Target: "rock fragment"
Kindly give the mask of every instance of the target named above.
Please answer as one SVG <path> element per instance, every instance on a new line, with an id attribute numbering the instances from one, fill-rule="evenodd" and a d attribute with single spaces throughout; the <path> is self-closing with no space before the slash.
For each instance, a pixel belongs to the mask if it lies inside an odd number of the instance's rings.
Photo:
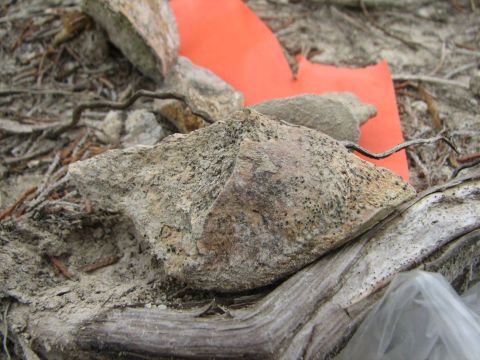
<path id="1" fill-rule="evenodd" d="M 243 95 L 221 79 L 209 70 L 198 66 L 194 64 L 188 59 L 184 57 L 179 57 L 177 63 L 166 79 L 164 86 L 168 90 L 186 95 L 191 103 L 195 107 L 208 113 L 213 120 L 218 121 L 233 112 L 242 108 L 243 104 Z M 156 100 L 155 105 L 159 112 L 168 118 L 177 125 L 178 129 L 184 134 L 205 126 L 204 120 L 197 116 L 192 114 L 190 110 L 186 105 L 173 100 Z"/>
<path id="2" fill-rule="evenodd" d="M 165 77 L 177 59 L 179 40 L 175 19 L 167 0 L 138 0 L 134 1 L 118 0 L 83 0 L 82 6 L 83 10 L 105 29 L 112 43 L 119 48 L 131 63 L 139 69 L 142 73 L 158 82 L 162 82 Z"/>
<path id="3" fill-rule="evenodd" d="M 166 273 L 194 288 L 230 292 L 254 288 L 270 284 L 300 269 L 320 256 L 352 239 L 386 216 L 399 204 L 412 197 L 415 193 L 412 187 L 387 170 L 368 163 L 348 152 L 339 142 L 318 131 L 278 122 L 249 108 L 233 114 L 227 119 L 186 135 L 176 134 L 155 145 L 109 151 L 94 158 L 70 165 L 70 175 L 80 192 L 94 201 L 101 207 L 121 212 L 132 220 L 140 241 L 148 242 L 150 251 L 163 263 Z"/>
<path id="4" fill-rule="evenodd" d="M 100 123 L 94 122 L 88 122 L 92 125 L 98 130 L 94 132 L 98 139 L 104 143 L 109 144 L 119 144 L 123 126 L 122 112 L 116 111 L 110 111 Z"/>
<path id="5" fill-rule="evenodd" d="M 136 110 L 129 113 L 125 122 L 125 135 L 122 139 L 123 146 L 126 147 L 137 145 L 154 145 L 167 136 L 171 134 L 162 128 L 163 127 L 158 123 L 154 114 L 145 110 Z"/>
<path id="6" fill-rule="evenodd" d="M 307 94 L 268 101 L 250 107 L 257 111 L 278 120 L 282 120 L 297 125 L 301 125 L 318 130 L 338 140 L 346 140 L 357 142 L 360 136 L 360 125 L 377 114 L 375 106 L 361 103 L 359 99 L 354 95 L 350 93 L 329 93 L 322 95 Z"/>
<path id="7" fill-rule="evenodd" d="M 322 97 L 341 104 L 345 106 L 359 124 L 362 125 L 368 121 L 368 120 L 377 115 L 377 110 L 375 106 L 371 104 L 366 104 L 360 101 L 358 97 L 352 93 L 346 92 L 332 92 L 319 95 Z"/>

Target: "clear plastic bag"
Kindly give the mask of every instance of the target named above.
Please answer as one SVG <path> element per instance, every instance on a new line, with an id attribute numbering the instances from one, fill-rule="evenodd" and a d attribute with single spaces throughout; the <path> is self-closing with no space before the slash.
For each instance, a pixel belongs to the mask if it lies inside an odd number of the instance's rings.
<path id="1" fill-rule="evenodd" d="M 390 285 L 385 294 L 360 326 L 342 353 L 341 358 L 345 360 L 408 360 L 412 359 L 445 360 L 480 359 L 480 286 L 473 287 L 461 298 L 444 278 L 439 274 L 417 271 L 413 271 L 397 275 Z"/>

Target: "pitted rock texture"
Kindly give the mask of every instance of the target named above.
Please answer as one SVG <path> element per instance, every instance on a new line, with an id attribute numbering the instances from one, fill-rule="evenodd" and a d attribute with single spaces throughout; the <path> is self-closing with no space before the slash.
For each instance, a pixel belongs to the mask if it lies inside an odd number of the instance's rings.
<path id="1" fill-rule="evenodd" d="M 318 130 L 338 140 L 348 140 L 357 143 L 360 136 L 360 125 L 377 114 L 375 106 L 362 103 L 354 94 L 348 93 L 328 93 L 322 95 L 306 94 L 278 99 L 268 101 L 257 104 L 250 108 L 276 119 Z"/>
<path id="2" fill-rule="evenodd" d="M 388 170 L 374 166 L 350 153 L 337 141 L 315 130 L 277 122 L 253 110 L 246 109 L 232 114 L 230 118 L 186 135 L 173 135 L 154 146 L 141 146 L 107 152 L 91 159 L 71 164 L 70 175 L 80 192 L 104 208 L 120 211 L 132 220 L 141 241 L 146 241 L 156 257 L 163 262 L 167 274 L 187 283 L 190 287 L 230 292 L 254 288 L 270 284 L 298 270 L 327 252 L 351 240 L 388 214 L 399 204 L 414 196 L 414 189 Z"/>
<path id="3" fill-rule="evenodd" d="M 195 65 L 191 61 L 184 57 L 179 57 L 177 63 L 165 80 L 164 87 L 169 90 L 186 95 L 193 106 L 198 109 L 207 112 L 214 121 L 220 120 L 235 111 L 240 110 L 243 106 L 244 100 L 243 95 L 221 79 L 209 70 Z M 170 119 L 182 133 L 187 133 L 207 125 L 201 118 L 193 114 L 185 104 L 172 100 L 156 100 L 155 105 L 160 113 Z"/>
<path id="4" fill-rule="evenodd" d="M 175 18 L 167 0 L 137 0 L 133 1 L 121 0 L 82 0 L 82 9 L 104 28 L 113 44 L 120 49 L 127 59 L 145 75 L 158 82 L 162 82 L 177 60 L 179 43 L 179 38 Z"/>

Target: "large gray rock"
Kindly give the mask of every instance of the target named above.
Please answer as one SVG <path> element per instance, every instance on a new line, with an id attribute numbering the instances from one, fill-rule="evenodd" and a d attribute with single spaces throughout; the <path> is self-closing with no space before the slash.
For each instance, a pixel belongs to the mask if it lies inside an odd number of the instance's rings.
<path id="1" fill-rule="evenodd" d="M 230 118 L 186 135 L 177 134 L 166 138 L 157 145 L 110 151 L 91 159 L 75 163 L 70 166 L 70 175 L 80 192 L 105 208 L 122 212 L 132 220 L 140 240 L 148 243 L 150 250 L 164 265 L 167 274 L 187 283 L 190 287 L 223 291 L 238 291 L 267 285 L 296 271 L 320 256 L 352 239 L 386 216 L 399 204 L 412 197 L 415 193 L 412 187 L 387 170 L 364 161 L 347 151 L 340 143 L 317 131 L 275 121 L 253 110 L 246 109 L 232 114 Z"/>
<path id="2" fill-rule="evenodd" d="M 208 69 L 203 68 L 194 64 L 188 59 L 184 57 L 179 57 L 178 61 L 166 79 L 164 85 L 165 89 L 178 93 L 186 95 L 193 106 L 197 109 L 207 112 L 214 121 L 220 120 L 243 107 L 243 95 Z M 163 115 L 170 119 L 182 133 L 187 133 L 207 125 L 203 119 L 193 114 L 188 107 L 184 104 L 174 100 L 155 100 L 155 108 Z"/>
<path id="3" fill-rule="evenodd" d="M 338 140 L 348 140 L 357 143 L 360 136 L 360 125 L 377 114 L 375 106 L 367 104 L 363 104 L 356 96 L 351 93 L 328 93 L 322 95 L 306 94 L 267 101 L 255 105 L 250 108 L 276 119 L 318 130 Z"/>

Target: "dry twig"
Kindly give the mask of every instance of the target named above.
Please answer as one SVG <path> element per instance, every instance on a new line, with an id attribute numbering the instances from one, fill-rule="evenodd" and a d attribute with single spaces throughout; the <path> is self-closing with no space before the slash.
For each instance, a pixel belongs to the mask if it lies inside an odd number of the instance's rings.
<path id="1" fill-rule="evenodd" d="M 0 221 L 3 220 L 12 214 L 15 209 L 19 206 L 32 194 L 37 190 L 37 189 L 36 185 L 26 190 L 15 202 L 0 213 Z"/>
<path id="2" fill-rule="evenodd" d="M 72 279 L 73 277 L 73 275 L 68 269 L 64 263 L 55 257 L 51 255 L 47 255 L 50 260 L 53 266 L 63 275 L 68 279 Z"/>
<path id="3" fill-rule="evenodd" d="M 441 121 L 437 107 L 433 98 L 428 92 L 422 84 L 417 84 L 417 88 L 420 94 L 427 105 L 428 112 L 430 113 L 432 120 L 433 129 L 438 130 L 442 129 L 442 125 Z"/>
<path id="4" fill-rule="evenodd" d="M 477 60 L 475 61 L 474 61 L 459 67 L 451 71 L 445 75 L 445 79 L 449 79 L 461 73 L 476 67 L 479 65 L 479 61 Z"/>
<path id="5" fill-rule="evenodd" d="M 443 85 L 453 86 L 460 87 L 466 89 L 468 89 L 468 85 L 460 82 L 441 78 L 423 75 L 403 74 L 397 74 L 392 76 L 392 77 L 394 81 L 401 80 L 405 80 L 420 81 L 429 83 L 433 83 Z"/>
<path id="6" fill-rule="evenodd" d="M 466 163 L 477 159 L 480 158 L 480 152 L 476 152 L 471 154 L 459 157 L 456 158 L 456 162 L 457 161 L 460 163 Z"/>
<path id="7" fill-rule="evenodd" d="M 432 186 L 431 185 L 431 181 L 428 170 L 424 164 L 420 159 L 417 154 L 413 152 L 408 152 L 409 156 L 411 157 L 415 164 L 419 169 L 421 174 L 423 175 L 426 180 L 428 187 Z"/>
<path id="8" fill-rule="evenodd" d="M 116 263 L 120 260 L 120 256 L 113 256 L 108 258 L 100 260 L 94 263 L 86 265 L 81 268 L 81 270 L 88 273 L 104 267 L 112 265 Z"/>
<path id="9" fill-rule="evenodd" d="M 51 151 L 55 148 L 55 144 L 49 144 L 49 145 L 44 147 L 44 148 L 34 151 L 28 153 L 24 155 L 16 157 L 8 157 L 3 159 L 3 163 L 9 165 L 28 160 L 32 159 L 38 156 L 43 155 Z"/>
<path id="10" fill-rule="evenodd" d="M 43 202 L 47 196 L 55 190 L 59 188 L 63 185 L 67 183 L 68 180 L 65 176 L 58 181 L 41 191 L 39 191 L 37 197 L 27 204 L 26 205 L 27 211 L 31 211 Z"/>
<path id="11" fill-rule="evenodd" d="M 8 321 L 7 317 L 10 305 L 10 302 L 8 302 L 4 311 L 3 316 L 3 322 L 4 326 L 3 333 L 3 340 L 2 345 L 3 343 L 3 349 L 6 355 L 8 360 L 12 360 L 8 349 L 8 343 L 7 345 L 8 339 Z"/>
<path id="12" fill-rule="evenodd" d="M 185 95 L 173 92 L 166 92 L 162 91 L 154 92 L 146 90 L 139 90 L 129 98 L 122 102 L 100 101 L 85 103 L 79 105 L 73 112 L 71 121 L 67 124 L 59 127 L 52 132 L 52 135 L 57 135 L 66 130 L 77 125 L 83 112 L 88 109 L 103 109 L 107 108 L 109 109 L 120 110 L 128 108 L 140 98 L 142 97 L 156 99 L 172 99 L 180 101 L 188 106 L 193 114 L 202 118 L 206 122 L 210 124 L 214 122 L 214 121 L 207 112 L 196 108 Z"/>
<path id="13" fill-rule="evenodd" d="M 458 151 L 452 141 L 441 135 L 436 137 L 425 139 L 417 139 L 408 141 L 398 145 L 384 152 L 380 153 L 373 153 L 367 150 L 355 143 L 346 141 L 342 142 L 345 146 L 348 149 L 356 151 L 363 155 L 373 159 L 382 159 L 391 156 L 391 155 L 408 147 L 422 144 L 433 143 L 438 141 L 442 141 L 451 147 L 454 151 L 458 153 Z"/>
<path id="14" fill-rule="evenodd" d="M 446 43 L 445 40 L 442 44 L 441 52 L 439 61 L 437 65 L 432 71 L 429 75 L 434 75 L 440 71 L 444 65 L 445 60 L 446 56 Z"/>
<path id="15" fill-rule="evenodd" d="M 464 164 L 454 170 L 452 174 L 451 178 L 455 178 L 460 172 L 468 168 L 474 167 L 480 164 L 480 159 L 475 160 L 477 161 L 473 161 L 469 163 Z"/>
<path id="16" fill-rule="evenodd" d="M 24 94 L 33 95 L 31 94 L 38 95 L 53 95 L 72 96 L 74 93 L 70 91 L 52 89 L 30 88 L 32 89 L 20 88 L 12 88 L 10 89 L 0 89 L 0 97 L 1 97 Z M 35 74 L 37 71 L 35 69 Z"/>
<path id="17" fill-rule="evenodd" d="M 33 23 L 33 19 L 29 19 L 23 29 L 10 49 L 11 52 L 15 51 L 18 46 L 23 43 L 24 39 L 28 32 L 31 28 L 34 22 Z"/>

